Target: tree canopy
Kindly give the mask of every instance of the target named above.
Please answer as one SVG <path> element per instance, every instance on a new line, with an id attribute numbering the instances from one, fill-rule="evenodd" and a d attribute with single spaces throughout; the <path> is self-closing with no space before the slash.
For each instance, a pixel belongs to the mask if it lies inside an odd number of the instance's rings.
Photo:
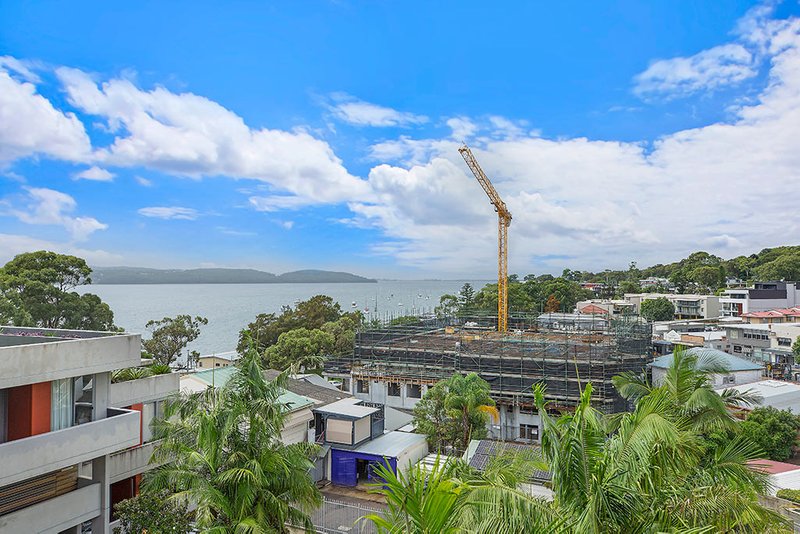
<path id="1" fill-rule="evenodd" d="M 151 320 L 145 326 L 151 333 L 151 338 L 142 342 L 145 351 L 160 364 L 169 365 L 175 362 L 180 355 L 183 349 L 200 335 L 200 327 L 209 323 L 206 318 L 198 316 L 193 318 L 189 315 L 179 315 L 174 318 L 166 317 L 160 320 Z M 190 359 L 198 355 L 197 354 L 189 355 Z"/>
<path id="2" fill-rule="evenodd" d="M 471 439 L 482 439 L 487 435 L 486 424 L 490 416 L 496 416 L 495 404 L 491 397 L 488 383 L 473 372 L 467 375 L 455 374 L 447 380 L 439 382 L 429 389 L 414 409 L 414 423 L 418 431 L 426 435 L 431 449 L 439 451 L 453 451 L 464 452 Z"/>
<path id="3" fill-rule="evenodd" d="M 766 407 L 759 407 L 752 410 L 741 424 L 741 434 L 745 436 L 758 445 L 769 459 L 779 461 L 786 461 L 792 454 L 792 450 L 797 442 L 797 435 L 800 428 L 800 419 L 788 410 L 780 410 L 770 406 Z"/>
<path id="4" fill-rule="evenodd" d="M 655 299 L 647 299 L 642 301 L 640 307 L 640 315 L 650 321 L 668 321 L 674 319 L 675 309 L 673 303 L 663 296 Z"/>
<path id="5" fill-rule="evenodd" d="M 18 255 L 0 268 L 0 324 L 12 324 L 20 326 L 37 326 L 45 328 L 56 328 L 98 330 L 116 330 L 113 321 L 114 317 L 110 307 L 96 295 L 89 293 L 81 295 L 72 290 L 77 286 L 91 284 L 91 270 L 82 258 L 45 251 L 37 251 Z"/>

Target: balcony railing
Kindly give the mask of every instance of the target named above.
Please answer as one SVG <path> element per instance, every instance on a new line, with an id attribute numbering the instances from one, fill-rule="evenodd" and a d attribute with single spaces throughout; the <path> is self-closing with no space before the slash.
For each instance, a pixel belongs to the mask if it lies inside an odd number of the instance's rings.
<path id="1" fill-rule="evenodd" d="M 140 439 L 140 412 L 109 407 L 106 418 L 63 429 L 8 442 L 0 445 L 0 487 L 44 474 L 115 452 L 138 444 Z"/>

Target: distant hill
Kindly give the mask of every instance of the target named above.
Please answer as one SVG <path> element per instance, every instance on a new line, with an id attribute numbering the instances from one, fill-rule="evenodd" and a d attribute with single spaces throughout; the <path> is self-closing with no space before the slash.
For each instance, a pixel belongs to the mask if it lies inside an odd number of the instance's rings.
<path id="1" fill-rule="evenodd" d="M 128 267 L 98 267 L 93 269 L 91 277 L 94 284 L 205 284 L 258 283 L 375 283 L 375 280 L 348 273 L 317 270 L 304 270 L 285 273 L 280 275 L 252 269 L 207 268 L 182 270 L 176 269 L 159 269 Z"/>

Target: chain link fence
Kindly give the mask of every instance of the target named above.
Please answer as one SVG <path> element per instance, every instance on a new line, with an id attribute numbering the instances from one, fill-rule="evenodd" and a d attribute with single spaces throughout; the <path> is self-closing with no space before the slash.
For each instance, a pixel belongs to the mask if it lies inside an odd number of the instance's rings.
<path id="1" fill-rule="evenodd" d="M 373 504 L 345 502 L 324 497 L 322 505 L 310 516 L 318 534 L 376 534 L 377 530 L 371 521 L 362 519 L 365 515 L 375 514 L 382 515 L 384 510 L 379 504 Z"/>

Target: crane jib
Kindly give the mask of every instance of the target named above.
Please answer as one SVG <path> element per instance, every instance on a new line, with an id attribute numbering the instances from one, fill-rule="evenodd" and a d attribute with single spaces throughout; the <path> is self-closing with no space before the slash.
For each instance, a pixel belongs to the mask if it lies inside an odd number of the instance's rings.
<path id="1" fill-rule="evenodd" d="M 498 317 L 497 326 L 498 332 L 503 333 L 507 332 L 508 316 L 507 259 L 508 253 L 507 230 L 511 223 L 512 215 L 490 181 L 481 168 L 468 146 L 464 144 L 459 150 L 466 163 L 485 192 L 498 215 L 499 230 L 498 235 Z"/>

